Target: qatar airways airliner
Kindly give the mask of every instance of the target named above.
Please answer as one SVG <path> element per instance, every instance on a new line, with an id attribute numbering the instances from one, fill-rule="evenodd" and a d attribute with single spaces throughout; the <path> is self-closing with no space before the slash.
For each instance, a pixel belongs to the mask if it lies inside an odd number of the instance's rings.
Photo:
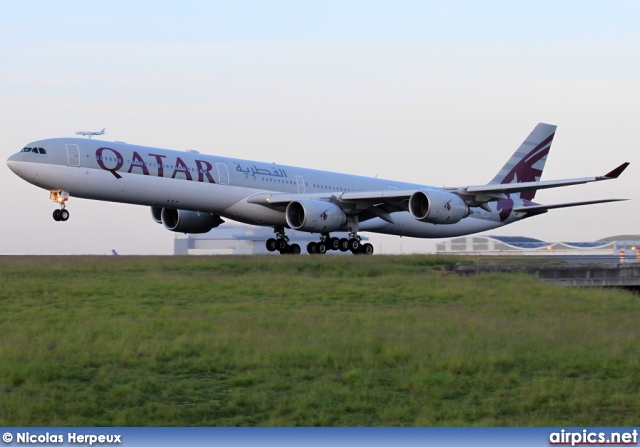
<path id="1" fill-rule="evenodd" d="M 485 185 L 451 187 L 438 187 L 204 154 L 193 151 L 178 151 L 86 138 L 54 138 L 32 142 L 8 159 L 7 164 L 12 171 L 26 181 L 50 192 L 50 198 L 60 206 L 52 213 L 55 221 L 65 221 L 70 217 L 66 202 L 72 197 L 150 206 L 152 218 L 170 231 L 189 233 L 207 232 L 223 223 L 225 218 L 255 225 L 274 227 L 274 237 L 267 241 L 267 250 L 296 254 L 301 252 L 300 246 L 289 241 L 286 228 L 319 234 L 319 241 L 308 243 L 307 252 L 321 254 L 329 250 L 351 251 L 355 254 L 373 254 L 372 244 L 362 244 L 359 233 L 364 231 L 421 238 L 437 238 L 459 236 L 493 229 L 558 208 L 617 201 L 622 199 L 592 200 L 546 205 L 533 202 L 537 190 L 614 179 L 624 171 L 629 163 L 624 163 L 602 176 L 546 181 L 540 180 L 557 126 L 540 123 L 531 133 L 497 174 Z M 349 238 L 331 237 L 331 232 L 348 232 Z M 100 133 L 84 132 L 91 137 Z"/>

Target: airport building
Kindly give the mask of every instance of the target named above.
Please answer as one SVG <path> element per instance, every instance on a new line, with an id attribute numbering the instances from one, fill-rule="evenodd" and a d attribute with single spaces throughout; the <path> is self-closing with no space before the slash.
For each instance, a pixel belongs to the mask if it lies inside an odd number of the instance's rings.
<path id="1" fill-rule="evenodd" d="M 472 235 L 454 238 L 442 241 L 436 244 L 436 253 L 439 254 L 521 256 L 531 255 L 536 256 L 554 255 L 577 256 L 620 256 L 622 250 L 625 257 L 630 259 L 638 257 L 638 247 L 640 247 L 640 235 L 623 235 L 613 236 L 593 242 L 547 242 L 532 238 L 524 237 L 483 235 Z"/>
<path id="2" fill-rule="evenodd" d="M 622 249 L 627 260 L 636 260 L 640 251 L 640 235 L 616 235 L 593 242 L 548 242 L 528 237 L 483 235 L 470 235 L 444 240 L 438 240 L 435 246 L 435 254 L 499 256 L 552 256 L 619 257 Z M 272 228 L 246 225 L 237 223 L 226 223 L 205 234 L 188 234 L 176 233 L 174 241 L 174 255 L 227 255 L 280 254 L 276 252 L 269 252 L 266 248 L 266 241 L 275 236 Z M 287 229 L 286 233 L 292 241 L 300 245 L 302 253 L 306 255 L 306 247 L 309 242 L 317 242 L 320 235 Z M 346 233 L 332 233 L 332 236 L 347 237 Z M 327 254 L 343 254 L 339 251 L 328 251 Z M 363 236 L 363 240 L 369 240 Z"/>

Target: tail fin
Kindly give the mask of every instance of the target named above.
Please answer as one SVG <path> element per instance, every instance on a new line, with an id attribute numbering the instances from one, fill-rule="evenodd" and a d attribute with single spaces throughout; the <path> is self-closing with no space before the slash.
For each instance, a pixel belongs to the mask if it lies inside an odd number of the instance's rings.
<path id="1" fill-rule="evenodd" d="M 498 173 L 491 181 L 490 184 L 504 184 L 539 181 L 542 174 L 549 151 L 555 134 L 556 126 L 554 125 L 539 123 Z M 536 190 L 521 192 L 520 198 L 527 200 L 531 200 L 535 197 Z"/>

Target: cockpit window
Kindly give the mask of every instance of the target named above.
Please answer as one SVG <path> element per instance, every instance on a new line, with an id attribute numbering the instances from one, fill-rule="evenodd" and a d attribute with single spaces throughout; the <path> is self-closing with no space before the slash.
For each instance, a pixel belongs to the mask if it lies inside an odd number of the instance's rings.
<path id="1" fill-rule="evenodd" d="M 39 148 L 33 147 L 35 148 L 25 147 L 19 152 L 31 152 L 35 154 L 41 154 L 45 155 L 46 154 L 46 150 L 43 148 Z"/>

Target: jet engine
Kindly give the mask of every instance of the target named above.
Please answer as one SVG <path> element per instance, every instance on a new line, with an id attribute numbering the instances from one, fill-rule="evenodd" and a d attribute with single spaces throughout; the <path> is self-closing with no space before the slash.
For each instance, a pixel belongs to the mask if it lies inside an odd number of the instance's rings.
<path id="1" fill-rule="evenodd" d="M 464 200 L 457 195 L 442 191 L 434 190 L 428 190 L 424 191 L 417 191 L 412 194 L 409 200 L 409 211 L 413 218 L 419 221 L 437 224 L 453 224 L 458 222 L 470 214 L 470 210 Z"/>
<path id="2" fill-rule="evenodd" d="M 330 202 L 315 200 L 299 200 L 289 203 L 286 209 L 286 219 L 287 223 L 292 229 L 310 232 L 329 232 L 337 230 L 347 223 L 347 217 L 343 210 L 338 206 Z"/>
<path id="3" fill-rule="evenodd" d="M 151 211 L 153 220 L 158 223 L 162 223 L 166 229 L 176 232 L 189 233 L 193 234 L 200 233 L 205 233 L 225 222 L 219 216 L 210 213 L 193 211 L 181 210 L 167 208 L 151 207 Z"/>

